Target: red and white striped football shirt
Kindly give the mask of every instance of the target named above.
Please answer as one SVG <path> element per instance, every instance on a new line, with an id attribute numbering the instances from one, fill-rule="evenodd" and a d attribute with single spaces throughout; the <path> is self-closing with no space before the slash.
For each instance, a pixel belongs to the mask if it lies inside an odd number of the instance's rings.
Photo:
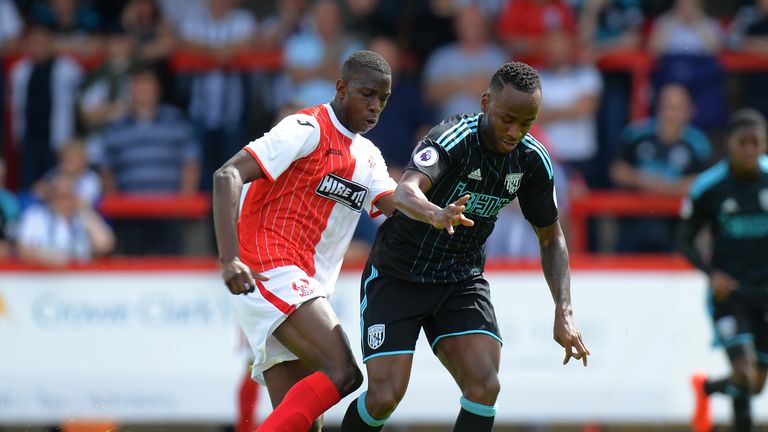
<path id="1" fill-rule="evenodd" d="M 245 148 L 258 162 L 267 177 L 246 185 L 243 192 L 238 230 L 241 259 L 254 271 L 259 272 L 287 265 L 296 265 L 321 283 L 330 293 L 338 275 L 344 254 L 350 242 L 360 214 L 365 209 L 375 217 L 374 204 L 378 198 L 394 191 L 396 185 L 389 175 L 380 152 L 369 140 L 346 129 L 337 119 L 330 105 L 325 104 L 302 110 L 284 119 L 262 137 L 248 144 Z"/>

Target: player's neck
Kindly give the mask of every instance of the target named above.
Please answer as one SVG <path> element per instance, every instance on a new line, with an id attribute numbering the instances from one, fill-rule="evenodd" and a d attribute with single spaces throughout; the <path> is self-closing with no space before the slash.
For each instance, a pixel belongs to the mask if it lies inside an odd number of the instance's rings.
<path id="1" fill-rule="evenodd" d="M 759 167 L 751 167 L 739 166 L 731 162 L 730 167 L 734 177 L 738 180 L 745 181 L 750 181 L 755 180 L 758 176 L 760 171 Z"/>
<path id="2" fill-rule="evenodd" d="M 333 114 L 342 126 L 344 126 L 347 130 L 351 130 L 348 124 L 344 110 L 341 107 L 339 102 L 335 96 L 329 104 L 333 112 Z"/>
<path id="3" fill-rule="evenodd" d="M 494 135 L 488 123 L 487 115 L 483 114 L 480 117 L 478 128 L 478 132 L 480 147 L 487 152 L 494 154 L 499 154 L 493 150 L 494 139 Z"/>

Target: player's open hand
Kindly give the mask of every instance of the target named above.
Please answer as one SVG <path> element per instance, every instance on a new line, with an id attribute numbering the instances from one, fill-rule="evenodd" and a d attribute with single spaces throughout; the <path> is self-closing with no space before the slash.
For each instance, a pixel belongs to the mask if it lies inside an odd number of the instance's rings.
<path id="1" fill-rule="evenodd" d="M 270 277 L 257 273 L 253 273 L 248 266 L 241 262 L 239 258 L 236 258 L 223 264 L 222 269 L 222 277 L 226 285 L 232 294 L 238 295 L 241 294 L 248 294 L 254 292 L 256 285 L 256 280 L 267 281 Z"/>
<path id="2" fill-rule="evenodd" d="M 717 270 L 713 270 L 710 275 L 710 285 L 713 292 L 713 296 L 716 301 L 721 301 L 730 296 L 731 292 L 738 288 L 739 283 L 728 274 Z"/>
<path id="3" fill-rule="evenodd" d="M 570 309 L 566 310 L 557 309 L 555 316 L 554 331 L 554 338 L 565 350 L 565 356 L 563 362 L 564 365 L 568 363 L 571 357 L 577 360 L 582 360 L 584 366 L 588 366 L 588 361 L 587 357 L 591 354 L 582 340 L 582 336 L 575 324 Z"/>
<path id="4" fill-rule="evenodd" d="M 463 215 L 465 208 L 465 204 L 469 201 L 470 197 L 469 195 L 464 195 L 435 214 L 431 222 L 434 227 L 440 229 L 446 229 L 449 235 L 454 235 L 454 226 L 462 225 L 469 227 L 473 226 L 474 222 Z"/>

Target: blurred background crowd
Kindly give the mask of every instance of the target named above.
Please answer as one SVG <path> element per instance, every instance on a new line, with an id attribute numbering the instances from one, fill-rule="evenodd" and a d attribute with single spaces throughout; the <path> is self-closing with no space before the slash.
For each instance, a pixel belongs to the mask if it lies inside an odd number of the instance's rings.
<path id="1" fill-rule="evenodd" d="M 533 135 L 546 146 L 556 163 L 561 220 L 567 228 L 570 202 L 588 197 L 592 191 L 614 189 L 650 195 L 681 196 L 693 177 L 722 156 L 722 128 L 730 110 L 750 106 L 768 115 L 768 0 L 225 0 L 0 0 L 0 101 L 0 142 L 4 163 L 0 164 L 0 256 L 56 266 L 107 255 L 214 255 L 214 244 L 207 212 L 194 224 L 175 211 L 162 218 L 149 217 L 153 201 L 140 201 L 128 216 L 106 211 L 105 202 L 128 197 L 158 197 L 167 203 L 184 203 L 184 197 L 207 200 L 213 170 L 286 114 L 331 100 L 342 61 L 354 50 L 365 48 L 379 52 L 393 67 L 393 93 L 377 127 L 366 135 L 381 149 L 396 181 L 415 144 L 433 123 L 458 113 L 475 112 L 492 73 L 505 61 L 518 60 L 534 65 L 541 73 L 544 101 Z M 595 221 L 588 225 L 588 249 L 593 252 L 671 253 L 675 218 L 642 217 Z M 487 247 L 490 258 L 535 258 L 539 252 L 535 237 L 513 202 L 503 213 Z M 377 225 L 363 215 L 349 257 L 365 258 Z M 732 64 L 749 65 L 734 71 Z"/>

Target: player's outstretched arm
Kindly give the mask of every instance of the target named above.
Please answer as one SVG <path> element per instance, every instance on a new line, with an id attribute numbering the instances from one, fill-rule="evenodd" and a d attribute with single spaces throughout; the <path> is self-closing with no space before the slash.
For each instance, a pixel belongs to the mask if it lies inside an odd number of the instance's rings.
<path id="1" fill-rule="evenodd" d="M 265 176 L 255 158 L 242 149 L 213 174 L 213 209 L 214 225 L 219 258 L 222 268 L 222 276 L 226 285 L 232 294 L 243 294 L 253 292 L 255 288 L 255 279 L 268 280 L 268 277 L 258 274 L 253 274 L 247 266 L 240 261 L 237 230 L 238 207 L 243 184 Z"/>
<path id="2" fill-rule="evenodd" d="M 397 208 L 411 218 L 429 224 L 438 229 L 446 229 L 449 235 L 454 233 L 454 226 L 461 225 L 470 227 L 474 225 L 473 221 L 464 216 L 463 212 L 470 196 L 465 195 L 443 209 L 428 200 L 424 193 L 430 189 L 432 184 L 428 176 L 420 172 L 412 170 L 407 170 L 401 179 L 394 193 L 394 202 Z"/>
<path id="3" fill-rule="evenodd" d="M 569 258 L 565 239 L 558 221 L 546 227 L 534 227 L 539 240 L 543 272 L 555 303 L 554 338 L 565 350 L 563 364 L 567 364 L 570 359 L 582 360 L 585 367 L 588 363 L 587 357 L 590 353 L 583 341 L 582 335 L 574 323 L 570 292 L 570 281 Z"/>

